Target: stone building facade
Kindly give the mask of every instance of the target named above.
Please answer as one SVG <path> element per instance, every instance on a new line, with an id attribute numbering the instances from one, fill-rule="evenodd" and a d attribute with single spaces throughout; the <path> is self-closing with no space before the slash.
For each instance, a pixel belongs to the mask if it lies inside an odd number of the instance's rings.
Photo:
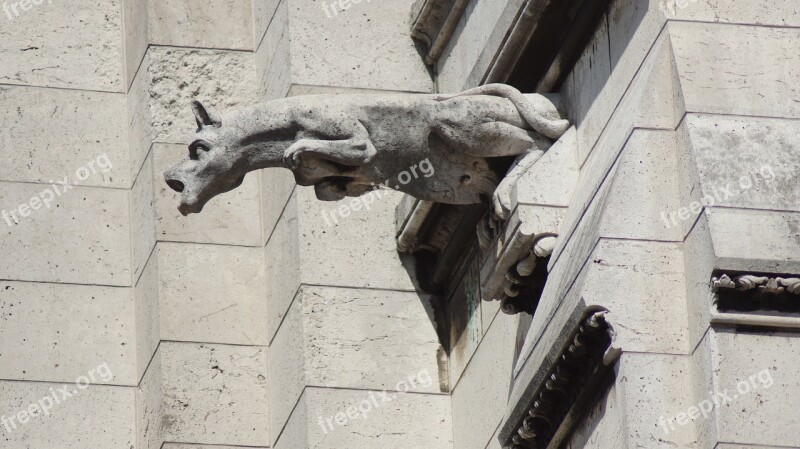
<path id="1" fill-rule="evenodd" d="M 800 139 L 800 12 L 794 1 L 680 0 L 107 0 L 7 0 L 0 11 L 0 338 L 0 449 L 374 448 L 497 449 L 507 447 L 744 449 L 800 447 L 792 398 L 800 393 L 797 335 L 800 287 Z M 573 127 L 516 186 L 513 214 L 482 248 L 475 235 L 487 208 L 434 206 L 391 191 L 368 199 L 321 203 L 283 169 L 249 174 L 242 187 L 211 202 L 201 214 L 182 218 L 161 173 L 184 156 L 195 127 L 189 103 L 197 98 L 216 111 L 302 94 L 456 92 L 497 81 L 524 91 L 554 93 Z"/>

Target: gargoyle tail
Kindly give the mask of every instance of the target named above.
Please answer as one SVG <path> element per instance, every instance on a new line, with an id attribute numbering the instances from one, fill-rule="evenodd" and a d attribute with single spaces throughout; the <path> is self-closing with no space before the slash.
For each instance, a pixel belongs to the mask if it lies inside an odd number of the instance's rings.
<path id="1" fill-rule="evenodd" d="M 503 84 L 486 84 L 457 94 L 436 96 L 436 100 L 443 101 L 458 97 L 476 95 L 486 95 L 502 97 L 512 102 L 526 122 L 531 126 L 533 130 L 551 139 L 558 139 L 566 132 L 570 125 L 568 121 L 564 119 L 551 119 L 544 116 L 544 111 L 538 111 L 522 93 L 514 87 Z"/>

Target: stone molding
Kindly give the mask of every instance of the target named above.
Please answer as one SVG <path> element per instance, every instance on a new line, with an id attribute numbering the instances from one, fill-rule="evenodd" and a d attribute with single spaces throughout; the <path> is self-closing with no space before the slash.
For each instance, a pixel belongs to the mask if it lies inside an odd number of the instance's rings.
<path id="1" fill-rule="evenodd" d="M 527 387 L 531 394 L 526 395 L 526 400 L 515 405 L 515 411 L 502 426 L 499 435 L 500 443 L 507 449 L 543 449 L 549 447 L 557 447 L 567 439 L 579 421 L 604 390 L 604 385 L 621 353 L 619 349 L 614 347 L 615 332 L 607 319 L 607 310 L 588 309 L 566 339 L 567 344 L 551 359 L 552 363 L 539 367 L 545 373 Z"/>
<path id="2" fill-rule="evenodd" d="M 796 295 L 800 295 L 800 277 L 794 277 L 788 278 L 752 275 L 750 274 L 736 276 L 732 278 L 726 274 L 722 274 L 721 277 L 712 277 L 712 289 L 716 292 L 726 289 L 734 289 L 742 292 L 755 291 L 759 293 L 780 294 L 786 293 Z"/>
<path id="3" fill-rule="evenodd" d="M 424 56 L 425 63 L 429 65 L 435 64 L 443 52 L 451 38 L 459 21 L 463 15 L 470 0 L 419 0 L 412 6 L 412 19 L 411 36 L 425 47 L 426 52 Z"/>

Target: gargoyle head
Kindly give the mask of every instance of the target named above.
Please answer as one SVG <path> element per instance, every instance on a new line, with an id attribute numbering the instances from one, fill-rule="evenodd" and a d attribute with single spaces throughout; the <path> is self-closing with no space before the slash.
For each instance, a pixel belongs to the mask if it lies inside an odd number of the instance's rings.
<path id="1" fill-rule="evenodd" d="M 224 128 L 220 119 L 208 112 L 200 102 L 194 101 L 192 107 L 198 127 L 195 139 L 189 146 L 189 158 L 169 169 L 165 174 L 165 180 L 169 187 L 182 194 L 178 210 L 185 216 L 192 213 L 199 213 L 208 201 L 217 195 L 234 189 L 241 185 L 247 172 L 247 167 L 241 156 L 240 140 L 234 131 Z"/>

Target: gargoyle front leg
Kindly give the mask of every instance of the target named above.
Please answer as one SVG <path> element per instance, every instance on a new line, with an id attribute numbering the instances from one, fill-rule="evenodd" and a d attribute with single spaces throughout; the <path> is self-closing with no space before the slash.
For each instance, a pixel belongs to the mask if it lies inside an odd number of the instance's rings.
<path id="1" fill-rule="evenodd" d="M 543 150 L 531 150 L 521 155 L 516 159 L 511 168 L 496 189 L 493 195 L 493 204 L 495 215 L 500 219 L 505 221 L 508 217 L 508 213 L 511 212 L 511 205 L 512 201 L 511 196 L 514 186 L 520 177 L 535 165 L 544 154 Z"/>
<path id="2" fill-rule="evenodd" d="M 325 140 L 309 138 L 303 138 L 297 141 L 284 152 L 284 161 L 287 167 L 293 170 L 299 168 L 301 155 L 310 154 L 343 165 L 357 167 L 369 163 L 378 152 L 370 139 L 367 129 L 357 120 L 354 124 L 354 132 L 351 138 L 339 140 Z"/>

